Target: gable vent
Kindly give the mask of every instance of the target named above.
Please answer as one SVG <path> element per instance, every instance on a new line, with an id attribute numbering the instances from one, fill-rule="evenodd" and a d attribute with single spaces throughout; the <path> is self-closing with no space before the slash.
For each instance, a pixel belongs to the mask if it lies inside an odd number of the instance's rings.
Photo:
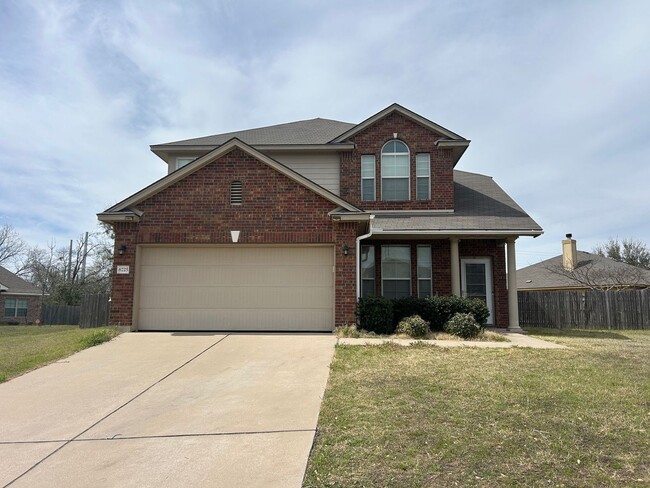
<path id="1" fill-rule="evenodd" d="M 241 205 L 243 201 L 243 185 L 241 181 L 232 181 L 230 188 L 230 205 Z"/>

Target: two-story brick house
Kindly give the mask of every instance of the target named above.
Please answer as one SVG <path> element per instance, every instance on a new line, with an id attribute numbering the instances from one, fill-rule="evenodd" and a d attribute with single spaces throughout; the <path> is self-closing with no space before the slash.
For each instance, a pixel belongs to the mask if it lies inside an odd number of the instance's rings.
<path id="1" fill-rule="evenodd" d="M 168 175 L 98 215 L 99 219 L 112 224 L 116 234 L 111 322 L 141 330 L 332 330 L 333 326 L 354 323 L 357 297 L 379 294 L 388 297 L 446 295 L 478 296 L 486 301 L 491 312 L 489 324 L 517 329 L 516 273 L 509 273 L 510 287 L 506 287 L 506 259 L 510 269 L 515 270 L 515 240 L 521 236 L 539 236 L 543 230 L 490 177 L 454 170 L 470 141 L 395 103 L 357 125 L 321 118 L 152 146 L 152 151 L 168 164 Z"/>

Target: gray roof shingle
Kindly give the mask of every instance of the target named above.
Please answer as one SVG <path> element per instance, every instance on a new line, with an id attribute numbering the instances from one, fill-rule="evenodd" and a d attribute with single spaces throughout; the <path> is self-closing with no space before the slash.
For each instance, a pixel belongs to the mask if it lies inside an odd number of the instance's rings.
<path id="1" fill-rule="evenodd" d="M 2 292 L 5 294 L 11 294 L 13 293 L 18 294 L 41 295 L 41 289 L 29 283 L 0 265 L 0 284 L 8 289 Z"/>
<path id="2" fill-rule="evenodd" d="M 453 213 L 411 214 L 382 214 L 375 217 L 372 225 L 373 229 L 388 231 L 407 231 L 411 230 L 444 232 L 449 231 L 490 231 L 503 232 L 512 231 L 514 235 L 518 232 L 526 232 L 540 235 L 543 231 L 541 227 L 508 195 L 498 186 L 491 177 L 474 173 L 454 170 L 455 209 Z"/>
<path id="3" fill-rule="evenodd" d="M 152 146 L 152 147 L 173 145 L 178 146 L 218 146 L 235 137 L 250 145 L 321 144 L 326 144 L 337 136 L 354 127 L 356 124 L 321 118 L 306 120 L 270 126 L 202 137 L 166 143 Z"/>
<path id="4" fill-rule="evenodd" d="M 578 262 L 575 273 L 578 279 L 588 279 L 593 286 L 621 286 L 627 280 L 627 285 L 634 286 L 650 286 L 650 271 L 613 260 L 599 255 L 577 250 Z M 537 289 L 585 288 L 585 286 L 574 279 L 567 273 L 563 272 L 563 257 L 559 255 L 536 264 L 517 270 L 517 289 Z"/>

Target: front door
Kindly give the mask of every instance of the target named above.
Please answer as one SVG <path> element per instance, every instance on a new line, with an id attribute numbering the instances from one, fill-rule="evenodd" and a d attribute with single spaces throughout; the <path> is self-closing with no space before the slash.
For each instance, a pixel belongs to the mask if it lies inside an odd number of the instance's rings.
<path id="1" fill-rule="evenodd" d="M 493 291 L 491 261 L 489 258 L 461 258 L 461 265 L 462 297 L 478 298 L 486 302 L 490 315 L 487 321 L 487 325 L 493 325 Z"/>

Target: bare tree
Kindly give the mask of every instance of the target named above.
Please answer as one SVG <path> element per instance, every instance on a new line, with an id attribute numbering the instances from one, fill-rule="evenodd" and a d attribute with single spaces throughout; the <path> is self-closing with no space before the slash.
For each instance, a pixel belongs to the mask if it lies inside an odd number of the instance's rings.
<path id="1" fill-rule="evenodd" d="M 79 304 L 83 294 L 109 292 L 111 283 L 112 257 L 113 242 L 112 235 L 102 229 L 89 235 L 87 244 L 83 234 L 73 243 L 71 256 L 69 246 L 58 247 L 54 241 L 50 242 L 46 248 L 33 248 L 29 253 L 25 265 L 25 277 L 34 284 L 42 288 L 44 293 L 48 295 L 46 300 L 51 303 L 63 303 L 71 305 Z"/>
<path id="2" fill-rule="evenodd" d="M 11 267 L 16 271 L 21 271 L 16 267 L 20 267 L 21 258 L 23 258 L 28 251 L 28 248 L 25 242 L 10 224 L 3 224 L 0 228 L 0 265 Z"/>
<path id="3" fill-rule="evenodd" d="M 634 266 L 650 270 L 650 250 L 646 244 L 639 240 L 631 239 L 623 239 L 619 241 L 619 239 L 610 238 L 606 243 L 599 244 L 593 250 L 594 253 L 614 260 Z"/>

